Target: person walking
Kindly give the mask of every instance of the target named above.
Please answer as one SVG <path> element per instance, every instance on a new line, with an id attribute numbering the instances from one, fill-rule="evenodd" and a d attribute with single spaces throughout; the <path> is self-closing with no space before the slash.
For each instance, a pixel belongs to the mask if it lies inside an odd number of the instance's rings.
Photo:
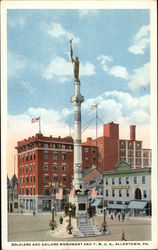
<path id="1" fill-rule="evenodd" d="M 122 230 L 122 236 L 121 241 L 126 241 L 125 234 L 124 230 Z"/>

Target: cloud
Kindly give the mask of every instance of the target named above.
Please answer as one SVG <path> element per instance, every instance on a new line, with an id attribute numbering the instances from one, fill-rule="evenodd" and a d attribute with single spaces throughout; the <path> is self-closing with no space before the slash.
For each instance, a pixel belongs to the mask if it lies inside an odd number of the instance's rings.
<path id="1" fill-rule="evenodd" d="M 83 18 L 88 15 L 94 15 L 98 14 L 99 10 L 94 10 L 90 9 L 92 10 L 84 9 L 80 9 L 82 10 L 78 10 L 79 15 L 82 19 Z"/>
<path id="2" fill-rule="evenodd" d="M 56 57 L 52 59 L 48 66 L 43 69 L 43 74 L 42 74 L 45 79 L 49 80 L 53 78 L 58 78 L 61 84 L 62 83 L 70 80 L 70 76 L 71 78 L 73 75 L 73 67 L 72 63 L 68 62 L 63 58 L 56 56 Z M 87 63 L 84 64 L 80 63 L 80 76 L 90 76 L 94 74 L 95 74 L 95 69 L 93 64 L 87 62 Z"/>
<path id="3" fill-rule="evenodd" d="M 51 22 L 51 23 L 48 30 L 48 34 L 49 34 L 53 37 L 58 38 L 56 39 L 65 38 L 69 40 L 73 38 L 73 43 L 75 44 L 79 44 L 80 40 L 80 39 L 70 32 L 66 31 L 62 26 L 60 23 L 55 22 Z"/>
<path id="4" fill-rule="evenodd" d="M 95 98 L 88 99 L 86 102 L 84 102 L 82 106 L 85 113 L 88 114 L 87 110 L 90 110 L 91 105 L 98 104 L 98 112 L 102 118 L 103 122 L 108 122 L 112 120 L 118 123 L 123 124 L 132 124 L 134 123 L 142 125 L 145 124 L 149 124 L 150 120 L 150 97 L 149 95 L 145 95 L 141 97 L 136 97 L 126 92 L 118 91 L 107 91 L 100 95 Z M 92 113 L 94 112 L 93 110 Z"/>
<path id="5" fill-rule="evenodd" d="M 8 18 L 8 19 L 7 23 L 9 27 L 14 28 L 18 27 L 18 26 L 22 28 L 24 27 L 25 23 L 25 19 L 22 17 L 14 17 L 12 18 Z"/>
<path id="6" fill-rule="evenodd" d="M 7 58 L 7 71 L 8 77 L 16 76 L 17 74 L 26 68 L 26 61 L 23 57 L 23 56 L 16 54 L 12 52 L 8 51 Z"/>
<path id="7" fill-rule="evenodd" d="M 109 74 L 110 74 L 116 77 L 122 78 L 128 80 L 129 77 L 128 72 L 126 68 L 121 66 L 114 66 L 110 68 Z"/>
<path id="8" fill-rule="evenodd" d="M 27 96 L 29 95 L 27 94 L 32 95 L 35 93 L 35 89 L 30 82 L 22 80 L 21 81 L 17 81 L 18 86 L 20 87 L 23 93 L 23 95 Z"/>
<path id="9" fill-rule="evenodd" d="M 134 40 L 134 44 L 128 48 L 128 50 L 129 52 L 135 54 L 135 55 L 142 54 L 140 55 L 144 54 L 144 51 L 149 47 L 150 43 L 150 25 L 143 25 L 139 30 L 137 34 L 135 35 Z"/>
<path id="10" fill-rule="evenodd" d="M 132 72 L 134 73 L 130 75 L 130 80 L 128 84 L 128 88 L 133 90 L 137 90 L 141 87 L 145 87 L 149 85 L 150 81 L 150 63 L 147 63 L 145 64 L 141 67 L 137 69 L 136 69 Z"/>
<path id="11" fill-rule="evenodd" d="M 97 58 L 98 62 L 99 60 L 101 64 L 103 68 L 103 69 L 105 72 L 109 70 L 109 66 L 107 66 L 108 63 L 112 61 L 112 57 L 111 57 L 104 55 L 99 55 Z"/>

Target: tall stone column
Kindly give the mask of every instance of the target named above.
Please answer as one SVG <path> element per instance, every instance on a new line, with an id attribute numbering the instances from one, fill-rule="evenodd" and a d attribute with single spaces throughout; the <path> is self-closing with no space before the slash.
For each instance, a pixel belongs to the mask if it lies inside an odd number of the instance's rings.
<path id="1" fill-rule="evenodd" d="M 80 93 L 80 81 L 75 81 L 75 94 L 72 98 L 72 100 L 74 107 L 74 139 L 73 137 L 74 143 L 74 161 L 73 165 L 74 173 L 73 185 L 75 189 L 76 190 L 80 189 L 81 190 L 83 189 L 83 185 L 82 170 L 82 154 L 81 135 L 81 104 L 84 100 L 84 98 Z"/>

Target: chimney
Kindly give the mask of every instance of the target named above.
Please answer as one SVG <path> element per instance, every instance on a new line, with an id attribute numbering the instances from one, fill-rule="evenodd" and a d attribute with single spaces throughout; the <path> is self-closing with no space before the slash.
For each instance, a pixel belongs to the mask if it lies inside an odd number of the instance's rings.
<path id="1" fill-rule="evenodd" d="M 130 125 L 130 140 L 136 141 L 134 140 L 136 139 L 135 136 L 136 138 L 135 133 L 136 126 L 134 125 Z"/>

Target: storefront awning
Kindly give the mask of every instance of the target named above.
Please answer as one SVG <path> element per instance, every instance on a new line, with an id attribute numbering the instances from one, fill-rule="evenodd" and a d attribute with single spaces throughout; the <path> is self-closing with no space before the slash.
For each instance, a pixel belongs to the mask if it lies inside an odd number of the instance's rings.
<path id="1" fill-rule="evenodd" d="M 111 209 L 126 209 L 127 207 L 127 205 L 123 204 L 108 204 L 108 207 L 106 208 Z"/>
<path id="2" fill-rule="evenodd" d="M 91 206 L 102 206 L 103 202 L 102 203 L 102 199 L 96 199 L 92 204 L 91 202 Z"/>
<path id="3" fill-rule="evenodd" d="M 145 205 L 146 207 L 147 202 L 143 201 L 131 201 L 128 206 L 127 208 L 130 209 L 144 209 Z"/>

